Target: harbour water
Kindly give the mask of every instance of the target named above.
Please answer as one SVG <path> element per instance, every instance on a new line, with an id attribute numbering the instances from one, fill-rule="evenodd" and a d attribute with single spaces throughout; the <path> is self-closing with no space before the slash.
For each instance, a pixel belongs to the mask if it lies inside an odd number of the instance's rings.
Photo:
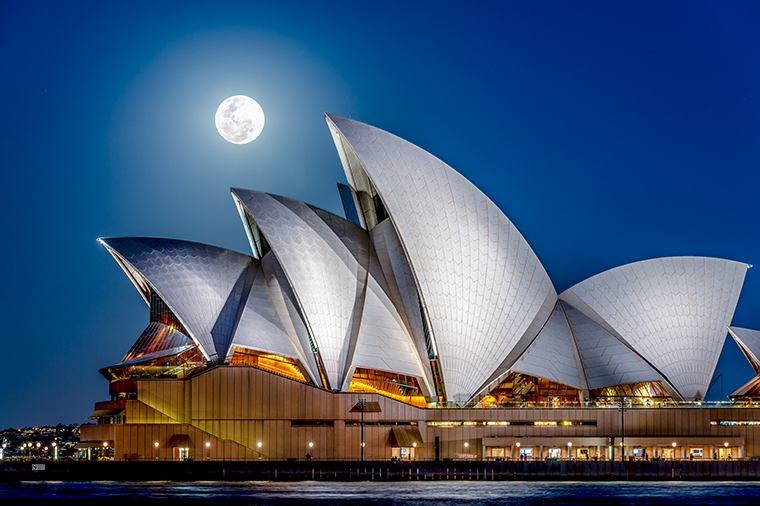
<path id="1" fill-rule="evenodd" d="M 395 506 L 500 505 L 581 505 L 586 506 L 609 505 L 760 505 L 760 483 L 748 482 L 455 482 L 306 482 L 284 483 L 262 482 L 114 482 L 36 482 L 0 483 L 0 498 L 15 499 L 12 504 L 31 505 L 61 499 L 72 499 L 81 504 L 96 504 L 133 502 L 138 505 L 169 500 L 216 505 L 233 505 L 254 504 L 258 506 L 323 505 L 391 505 Z"/>

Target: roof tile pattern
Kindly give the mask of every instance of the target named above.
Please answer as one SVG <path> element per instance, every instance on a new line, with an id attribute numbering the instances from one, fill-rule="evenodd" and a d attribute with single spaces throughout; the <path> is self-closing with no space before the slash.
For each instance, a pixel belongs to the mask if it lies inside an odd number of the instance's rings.
<path id="1" fill-rule="evenodd" d="M 385 220 L 369 231 L 383 276 L 387 283 L 387 293 L 404 322 L 405 327 L 411 334 L 419 356 L 424 364 L 423 369 L 425 376 L 426 387 L 432 392 L 433 380 L 430 367 L 425 360 L 428 355 L 417 290 L 412 272 L 394 228 L 390 220 Z"/>
<path id="2" fill-rule="evenodd" d="M 659 381 L 663 378 L 640 356 L 628 347 L 616 337 L 581 312 L 565 302 L 560 302 L 564 310 L 574 338 L 576 342 L 586 379 L 589 388 L 599 388 L 612 385 L 650 381 Z"/>
<path id="3" fill-rule="evenodd" d="M 685 399 L 693 399 L 705 395 L 726 336 L 726 327 L 730 324 L 742 286 L 747 267 L 744 263 L 705 257 L 669 257 L 638 262 L 615 268 L 594 276 L 563 292 L 560 297 L 621 338 L 663 374 Z"/>
<path id="4" fill-rule="evenodd" d="M 262 231 L 293 288 L 325 367 L 331 388 L 348 388 L 353 367 L 365 367 L 422 377 L 421 361 L 417 356 L 409 333 L 388 295 L 382 271 L 378 270 L 379 279 L 370 275 L 370 264 L 380 264 L 370 248 L 369 233 L 347 220 L 301 202 L 263 193 L 236 189 L 234 193 Z"/>
<path id="5" fill-rule="evenodd" d="M 540 377 L 579 388 L 583 388 L 583 373 L 579 370 L 577 356 L 576 346 L 563 311 L 558 302 L 549 320 L 533 342 L 513 366 L 511 370 L 534 376 Z"/>
<path id="6" fill-rule="evenodd" d="M 357 175 L 357 160 L 381 197 L 401 240 L 415 276 L 422 300 L 430 318 L 430 325 L 438 350 L 447 392 L 451 398 L 470 397 L 495 370 L 509 351 L 523 337 L 546 299 L 557 297 L 551 281 L 525 239 L 495 204 L 460 174 L 437 158 L 414 145 L 389 133 L 359 122 L 328 114 L 327 118 L 349 181 L 356 188 L 363 183 Z"/>
<path id="7" fill-rule="evenodd" d="M 311 380 L 316 382 L 317 378 L 314 361 L 310 351 L 305 352 L 300 343 L 293 322 L 284 305 L 279 284 L 276 280 L 273 284 L 271 278 L 267 279 L 266 269 L 263 267 L 266 260 L 262 259 L 262 268 L 258 270 L 252 284 L 229 350 L 227 354 L 230 358 L 236 346 L 244 347 L 292 358 L 297 358 L 305 369 Z"/>
<path id="8" fill-rule="evenodd" d="M 251 256 L 212 246 L 179 240 L 144 238 L 114 238 L 102 240 L 112 254 L 116 253 L 135 269 L 155 290 L 180 320 L 209 360 L 213 360 L 225 357 L 232 335 L 237 312 L 249 268 L 255 272 L 259 265 Z"/>

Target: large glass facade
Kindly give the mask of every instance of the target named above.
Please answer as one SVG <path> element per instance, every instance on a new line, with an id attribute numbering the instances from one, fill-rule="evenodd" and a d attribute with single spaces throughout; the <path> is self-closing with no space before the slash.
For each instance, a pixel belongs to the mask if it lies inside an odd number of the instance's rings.
<path id="1" fill-rule="evenodd" d="M 419 407 L 426 408 L 427 404 L 425 399 L 421 392 L 416 378 L 409 376 L 370 369 L 360 368 L 356 368 L 355 372 L 349 387 L 349 392 L 367 392 L 376 393 Z"/>
<path id="2" fill-rule="evenodd" d="M 580 401 L 580 391 L 575 387 L 520 373 L 511 373 L 495 388 L 481 400 L 481 406 L 486 407 L 510 407 L 519 406 L 556 407 L 570 405 L 578 405 Z"/>
<path id="3" fill-rule="evenodd" d="M 263 369 L 302 382 L 307 382 L 307 381 L 296 360 L 289 358 L 240 347 L 236 347 L 235 351 L 231 360 L 230 365 L 235 366 L 251 366 Z"/>
<path id="4" fill-rule="evenodd" d="M 101 369 L 100 372 L 110 381 L 143 378 L 162 378 L 167 377 L 184 378 L 195 370 L 205 366 L 206 362 L 204 357 L 197 346 L 180 348 L 178 353 L 162 356 L 154 356 L 162 353 L 148 355 L 132 361 L 121 363 Z"/>
<path id="5" fill-rule="evenodd" d="M 631 405 L 655 405 L 670 402 L 674 400 L 662 386 L 659 382 L 642 382 L 638 383 L 621 384 L 590 390 L 589 395 L 590 400 L 596 405 L 608 405 L 619 404 L 621 399 L 625 399 L 626 404 Z"/>

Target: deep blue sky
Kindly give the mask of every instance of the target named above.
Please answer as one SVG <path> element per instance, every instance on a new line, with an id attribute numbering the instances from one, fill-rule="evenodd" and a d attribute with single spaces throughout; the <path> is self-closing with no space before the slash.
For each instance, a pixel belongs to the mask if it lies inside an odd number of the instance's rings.
<path id="1" fill-rule="evenodd" d="M 760 170 L 760 4 L 756 2 L 438 2 L 227 2 L 220 6 L 187 2 L 24 2 L 0 2 L 0 167 L 2 171 L 0 427 L 86 421 L 95 401 L 107 399 L 107 383 L 96 370 L 119 361 L 148 323 L 148 309 L 125 275 L 95 239 L 101 236 L 164 236 L 204 242 L 248 253 L 246 237 L 228 190 L 233 186 L 282 194 L 342 214 L 335 183 L 345 179 L 322 113 L 348 116 L 395 133 L 442 158 L 486 192 L 524 234 L 560 291 L 596 273 L 629 262 L 667 255 L 707 255 L 760 264 Z M 228 144 L 215 131 L 213 116 L 220 101 L 235 93 L 255 97 L 268 116 L 260 139 L 243 146 Z M 749 270 L 733 324 L 760 330 L 760 269 Z M 726 395 L 754 375 L 730 338 L 718 365 Z M 717 385 L 707 398 L 721 396 Z"/>

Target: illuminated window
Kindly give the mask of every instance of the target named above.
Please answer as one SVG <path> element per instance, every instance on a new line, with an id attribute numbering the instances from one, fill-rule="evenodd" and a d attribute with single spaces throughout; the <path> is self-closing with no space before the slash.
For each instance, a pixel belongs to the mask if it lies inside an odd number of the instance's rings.
<path id="1" fill-rule="evenodd" d="M 349 392 L 369 392 L 376 393 L 419 407 L 426 408 L 427 404 L 425 399 L 421 392 L 416 378 L 409 376 L 370 369 L 356 368 L 355 372 L 349 387 Z"/>
<path id="2" fill-rule="evenodd" d="M 240 347 L 236 347 L 235 351 L 231 360 L 230 365 L 235 366 L 251 366 L 266 370 L 302 382 L 307 382 L 305 376 L 301 371 L 297 361 L 289 358 L 257 351 Z"/>
<path id="3" fill-rule="evenodd" d="M 100 373 L 110 381 L 129 379 L 174 377 L 183 378 L 198 369 L 204 367 L 206 363 L 205 359 L 197 346 L 188 346 L 177 349 L 178 353 L 163 355 L 159 352 L 101 369 Z M 169 350 L 170 353 L 176 350 Z"/>
<path id="4" fill-rule="evenodd" d="M 625 397 L 630 404 L 645 405 L 654 405 L 658 402 L 673 400 L 659 382 L 641 382 L 615 385 L 591 390 L 589 392 L 590 398 L 594 403 L 609 404 L 619 403 L 621 398 Z"/>
<path id="5" fill-rule="evenodd" d="M 481 401 L 482 407 L 496 407 L 500 405 L 545 406 L 558 406 L 576 403 L 580 402 L 579 390 L 575 387 L 520 373 L 511 373 L 498 386 L 489 392 Z"/>

